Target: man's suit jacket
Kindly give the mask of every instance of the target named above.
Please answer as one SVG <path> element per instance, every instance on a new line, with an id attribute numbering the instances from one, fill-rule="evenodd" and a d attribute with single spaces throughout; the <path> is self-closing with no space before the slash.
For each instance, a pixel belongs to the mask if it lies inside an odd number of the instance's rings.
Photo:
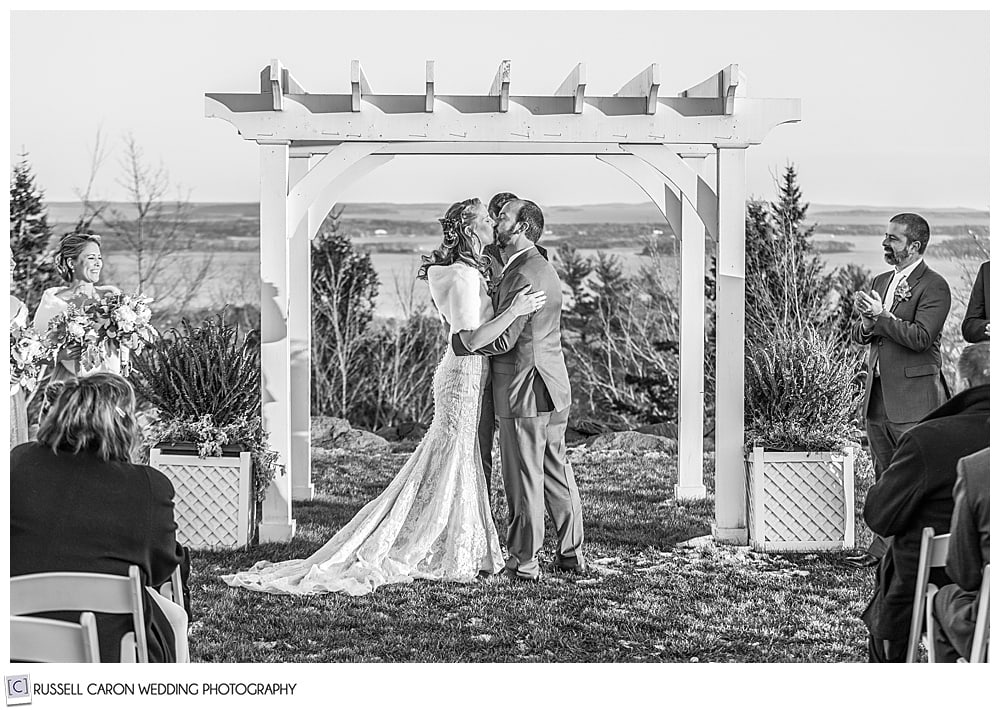
<path id="1" fill-rule="evenodd" d="M 960 460 L 954 492 L 955 506 L 952 520 L 946 567 L 948 575 L 955 584 L 942 587 L 936 599 L 938 618 L 946 637 L 962 657 L 969 658 L 979 610 L 979 594 L 985 565 L 990 563 L 990 517 L 989 448 Z"/>
<path id="2" fill-rule="evenodd" d="M 990 507 L 989 448 L 959 460 L 954 494 L 955 508 L 952 521 L 947 560 L 947 570 L 950 578 L 965 591 L 978 592 L 982 583 L 982 572 L 985 565 L 990 563 Z"/>
<path id="3" fill-rule="evenodd" d="M 953 492 L 959 459 L 989 446 L 989 385 L 980 385 L 959 393 L 902 435 L 890 465 L 869 491 L 864 505 L 864 519 L 874 533 L 884 536 L 894 536 L 889 551 L 880 562 L 875 595 L 862 617 L 875 638 L 905 641 L 908 635 L 917 570 L 922 528 L 931 526 L 937 535 L 949 532 L 954 503 Z M 935 569 L 930 580 L 941 586 L 949 581 L 942 571 Z"/>
<path id="4" fill-rule="evenodd" d="M 514 257 L 508 265 L 493 293 L 494 310 L 499 314 L 508 308 L 517 294 L 522 291 L 545 290 L 546 302 L 542 309 L 529 316 L 521 316 L 493 343 L 475 352 L 480 355 L 489 355 L 496 414 L 502 418 L 536 417 L 540 411 L 561 411 L 571 405 L 571 388 L 562 350 L 561 333 L 561 282 L 553 266 L 534 248 Z M 453 351 L 458 355 L 473 355 L 464 345 L 457 333 L 452 336 Z"/>
<path id="5" fill-rule="evenodd" d="M 986 327 L 990 320 L 989 311 L 990 269 L 990 262 L 986 261 L 981 265 L 972 289 L 966 314 L 962 324 L 962 333 L 965 340 L 971 343 L 981 342 L 988 339 L 986 335 Z"/>
<path id="6" fill-rule="evenodd" d="M 868 367 L 862 411 L 867 411 L 873 380 L 874 365 L 877 358 L 887 418 L 893 423 L 902 423 L 918 421 L 948 398 L 948 392 L 941 368 L 942 362 L 940 347 L 941 333 L 951 305 L 950 289 L 945 279 L 921 262 L 907 278 L 911 296 L 905 301 L 894 301 L 894 306 L 876 319 L 871 333 L 865 335 L 860 318 L 852 327 L 852 339 L 861 344 L 869 344 Z M 884 297 L 893 277 L 893 270 L 875 277 L 871 288 Z"/>
<path id="7" fill-rule="evenodd" d="M 102 460 L 90 453 L 55 452 L 34 441 L 11 450 L 11 540 L 10 575 L 65 571 L 127 575 L 129 565 L 138 565 L 144 585 L 158 588 L 185 559 L 185 551 L 175 540 L 174 490 L 166 476 L 149 466 Z M 143 598 L 151 662 L 175 661 L 174 637 L 169 623 L 157 605 Z M 120 657 L 120 639 L 131 627 L 131 619 L 119 615 L 97 614 L 98 634 L 102 660 L 116 662 Z M 80 615 L 58 612 L 43 616 L 78 621 Z"/>

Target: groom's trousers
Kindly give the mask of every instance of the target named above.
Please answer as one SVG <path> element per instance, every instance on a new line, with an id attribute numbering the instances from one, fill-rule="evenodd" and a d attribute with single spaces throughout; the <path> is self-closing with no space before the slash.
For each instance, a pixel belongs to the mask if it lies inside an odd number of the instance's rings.
<path id="1" fill-rule="evenodd" d="M 569 407 L 560 411 L 543 412 L 534 417 L 500 418 L 501 467 L 509 513 L 509 521 L 506 540 L 509 556 L 507 568 L 516 568 L 517 576 L 535 578 L 539 573 L 537 556 L 543 544 L 545 527 L 544 518 L 546 511 L 553 522 L 557 538 L 556 563 L 567 567 L 582 565 L 583 522 L 580 497 L 571 466 L 566 460 L 565 434 L 569 413 Z"/>

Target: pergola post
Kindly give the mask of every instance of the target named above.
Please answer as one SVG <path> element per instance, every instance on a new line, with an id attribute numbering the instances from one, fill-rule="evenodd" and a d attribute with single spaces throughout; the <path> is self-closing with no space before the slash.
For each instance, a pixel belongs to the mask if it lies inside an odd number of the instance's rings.
<path id="1" fill-rule="evenodd" d="M 678 432 L 678 482 L 675 486 L 675 500 L 700 500 L 706 497 L 703 475 L 705 304 L 704 288 L 705 268 L 705 227 L 690 200 L 681 199 L 681 229 L 678 235 L 680 243 L 680 322 Z M 684 156 L 685 163 L 696 173 L 700 173 L 705 154 Z"/>
<path id="2" fill-rule="evenodd" d="M 307 501 L 313 498 L 314 486 L 311 482 L 311 463 L 310 440 L 311 418 L 311 236 L 315 225 L 311 224 L 312 215 L 308 214 L 298 225 L 288 242 L 289 276 L 288 320 L 290 344 L 290 399 L 291 437 L 290 469 L 293 501 Z M 289 160 L 289 184 L 294 185 L 309 172 L 310 155 L 292 155 Z"/>
<path id="3" fill-rule="evenodd" d="M 748 543 L 744 451 L 744 354 L 745 332 L 745 245 L 746 145 L 717 145 L 717 194 L 719 202 L 719 233 L 717 266 L 716 323 L 716 519 L 713 534 L 717 541 L 744 545 Z"/>
<path id="4" fill-rule="evenodd" d="M 269 486 L 262 508 L 259 536 L 261 542 L 286 541 L 294 537 L 295 523 L 291 515 L 291 479 L 290 360 L 288 324 L 288 248 L 286 221 L 289 171 L 289 141 L 259 142 L 260 146 L 261 193 L 260 202 L 261 300 L 261 374 L 263 427 L 268 432 L 270 445 L 278 454 L 278 463 L 284 467 L 284 475 L 276 476 Z"/>

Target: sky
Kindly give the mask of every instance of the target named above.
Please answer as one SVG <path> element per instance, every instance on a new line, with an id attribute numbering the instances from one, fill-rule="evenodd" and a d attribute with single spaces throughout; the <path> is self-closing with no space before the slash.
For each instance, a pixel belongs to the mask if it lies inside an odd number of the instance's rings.
<path id="1" fill-rule="evenodd" d="M 259 71 L 278 57 L 309 93 L 350 93 L 350 60 L 359 59 L 376 93 L 423 93 L 425 59 L 435 59 L 436 89 L 439 94 L 486 94 L 501 60 L 512 60 L 510 94 L 551 94 L 578 62 L 586 62 L 589 95 L 610 95 L 654 61 L 660 64 L 660 96 L 674 95 L 735 62 L 747 77 L 750 98 L 802 98 L 802 122 L 775 127 L 763 144 L 748 150 L 749 193 L 766 199 L 774 195 L 774 178 L 788 162 L 796 164 L 805 198 L 814 203 L 909 207 L 989 207 L 989 21 L 986 12 L 669 12 L 537 13 L 371 12 L 18 12 L 11 15 L 11 162 L 24 150 L 49 201 L 74 201 L 88 181 L 95 137 L 101 133 L 109 156 L 98 171 L 93 198 L 123 200 L 120 160 L 126 134 L 132 134 L 149 163 L 163 165 L 178 193 L 196 201 L 252 202 L 258 199 L 258 149 L 225 121 L 204 118 L 204 93 L 259 92 Z M 506 189 L 548 205 L 643 201 L 643 193 L 614 169 L 588 157 L 434 157 L 397 158 L 357 183 L 343 196 L 346 202 L 447 202 Z"/>

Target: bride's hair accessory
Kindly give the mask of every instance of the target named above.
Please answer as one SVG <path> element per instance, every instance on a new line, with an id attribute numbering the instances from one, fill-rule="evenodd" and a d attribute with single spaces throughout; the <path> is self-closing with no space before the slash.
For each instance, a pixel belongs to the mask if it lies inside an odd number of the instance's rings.
<path id="1" fill-rule="evenodd" d="M 472 198 L 453 204 L 446 212 L 445 216 L 438 220 L 442 229 L 442 244 L 429 255 L 422 256 L 423 263 L 417 273 L 419 279 L 426 280 L 428 267 L 438 265 L 445 266 L 460 262 L 470 265 L 482 272 L 485 267 L 481 257 L 477 255 L 474 245 L 478 238 L 471 227 L 475 208 L 483 205 L 478 198 Z"/>
<path id="2" fill-rule="evenodd" d="M 60 240 L 58 251 L 55 259 L 57 271 L 64 280 L 70 283 L 73 279 L 74 263 L 88 243 L 96 244 L 100 249 L 102 240 L 100 235 L 85 233 L 71 233 L 63 236 Z"/>

